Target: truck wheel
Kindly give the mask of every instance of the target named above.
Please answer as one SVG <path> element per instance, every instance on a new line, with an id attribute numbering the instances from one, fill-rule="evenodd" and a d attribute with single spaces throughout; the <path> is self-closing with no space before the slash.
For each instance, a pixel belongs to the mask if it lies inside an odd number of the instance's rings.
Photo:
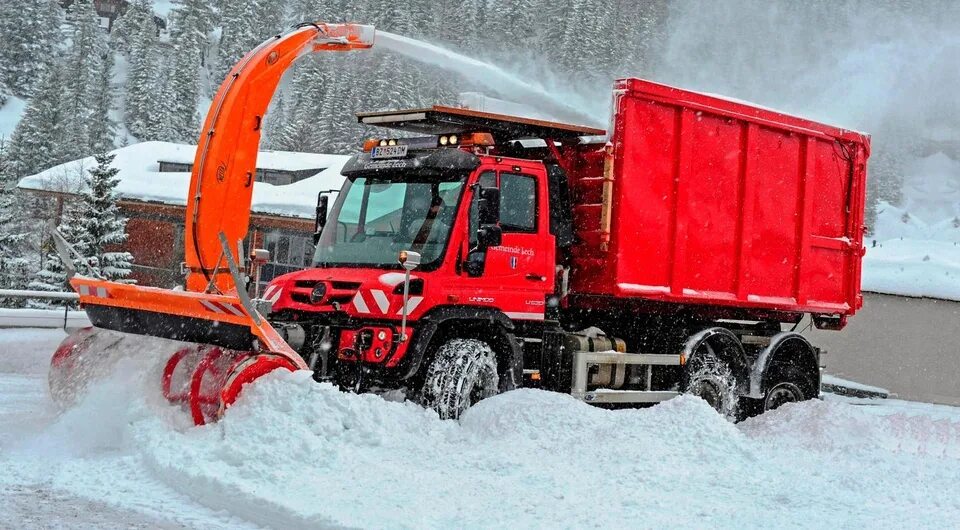
<path id="1" fill-rule="evenodd" d="M 812 390 L 813 386 L 801 370 L 793 366 L 786 366 L 777 373 L 773 374 L 763 399 L 763 411 L 773 410 L 786 403 L 803 401 L 814 397 Z"/>
<path id="2" fill-rule="evenodd" d="M 426 407 L 434 409 L 442 419 L 457 419 L 467 408 L 483 399 L 497 394 L 499 385 L 496 357 L 493 351 L 487 343 L 474 339 L 452 339 L 445 343 L 437 350 L 434 360 L 428 368 L 421 396 L 422 404 Z"/>
<path id="3" fill-rule="evenodd" d="M 690 360 L 686 366 L 687 373 L 684 393 L 698 396 L 705 400 L 710 406 L 729 419 L 734 421 L 738 419 L 738 405 L 739 397 L 737 389 L 737 381 L 732 369 L 728 363 L 717 357 L 710 345 L 704 344 L 704 351 Z"/>

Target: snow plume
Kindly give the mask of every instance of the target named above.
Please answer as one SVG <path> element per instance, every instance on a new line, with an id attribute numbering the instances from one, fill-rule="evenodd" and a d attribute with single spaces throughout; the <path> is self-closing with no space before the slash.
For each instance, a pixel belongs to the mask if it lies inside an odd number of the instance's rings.
<path id="1" fill-rule="evenodd" d="M 871 197 L 900 203 L 902 178 L 911 160 L 943 150 L 954 159 L 960 159 L 960 99 L 955 95 L 960 82 L 956 59 L 960 54 L 960 4 L 952 0 L 932 0 L 924 2 L 878 2 L 874 0 L 819 0 L 800 2 L 757 0 L 724 1 L 694 0 L 670 3 L 665 51 L 654 72 L 657 80 L 686 87 L 731 95 L 824 121 L 868 132 L 874 136 L 869 180 Z"/>
<path id="2" fill-rule="evenodd" d="M 604 127 L 608 120 L 606 104 L 609 98 L 606 93 L 597 94 L 597 98 L 587 98 L 572 91 L 569 86 L 545 86 L 504 69 L 499 66 L 460 54 L 433 44 L 384 31 L 378 31 L 375 44 L 423 63 L 439 67 L 462 76 L 466 79 L 509 99 L 527 105 L 561 120 L 579 124 Z"/>

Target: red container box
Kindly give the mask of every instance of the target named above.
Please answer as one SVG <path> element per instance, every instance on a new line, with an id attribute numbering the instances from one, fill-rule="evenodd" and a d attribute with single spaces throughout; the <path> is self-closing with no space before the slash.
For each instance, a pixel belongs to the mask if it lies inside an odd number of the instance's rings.
<path id="1" fill-rule="evenodd" d="M 632 78 L 616 81 L 612 130 L 605 171 L 598 175 L 599 162 L 580 157 L 581 172 L 572 172 L 576 220 L 601 219 L 600 225 L 576 222 L 580 242 L 574 252 L 571 288 L 587 306 L 598 295 L 661 301 L 707 308 L 719 306 L 816 314 L 851 315 L 862 305 L 860 286 L 866 165 L 870 142 L 868 135 L 815 122 L 740 102 Z"/>

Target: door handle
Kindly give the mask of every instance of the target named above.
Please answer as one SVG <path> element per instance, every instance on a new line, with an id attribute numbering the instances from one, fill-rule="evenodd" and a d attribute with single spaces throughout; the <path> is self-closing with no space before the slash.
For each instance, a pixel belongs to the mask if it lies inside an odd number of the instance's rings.
<path id="1" fill-rule="evenodd" d="M 534 281 L 546 281 L 546 278 L 547 277 L 532 273 L 528 273 L 525 277 L 527 280 Z"/>

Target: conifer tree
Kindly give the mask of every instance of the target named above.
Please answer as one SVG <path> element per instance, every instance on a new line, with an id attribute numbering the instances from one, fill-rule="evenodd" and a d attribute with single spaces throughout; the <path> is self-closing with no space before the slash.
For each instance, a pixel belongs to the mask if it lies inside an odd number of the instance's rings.
<path id="1" fill-rule="evenodd" d="M 96 152 L 106 152 L 115 149 L 116 129 L 116 124 L 111 115 L 114 98 L 114 91 L 111 83 L 113 72 L 114 59 L 112 51 L 106 50 L 102 54 L 97 68 L 96 79 L 91 101 L 92 118 L 88 125 L 89 151 Z"/>
<path id="2" fill-rule="evenodd" d="M 173 61 L 175 75 L 170 79 L 173 97 L 172 105 L 169 109 L 170 117 L 170 134 L 175 141 L 192 142 L 197 139 L 199 128 L 199 117 L 197 111 L 197 104 L 200 94 L 200 70 L 203 65 L 206 51 L 207 35 L 212 30 L 213 18 L 213 11 L 207 0 L 177 0 L 176 7 L 171 15 L 173 25 Z"/>
<path id="3" fill-rule="evenodd" d="M 42 266 L 28 286 L 32 290 L 55 292 L 68 292 L 72 290 L 69 284 L 66 269 L 56 248 L 51 237 L 44 242 L 43 247 L 45 254 Z M 83 235 L 83 215 L 80 201 L 75 200 L 64 200 L 63 213 L 57 229 L 64 238 L 68 242 L 79 252 L 85 256 L 86 244 Z M 44 308 L 54 306 L 75 305 L 64 301 L 31 301 L 28 305 L 32 307 Z M 74 258 L 73 263 L 80 274 L 89 274 L 89 264 L 78 258 Z"/>
<path id="4" fill-rule="evenodd" d="M 63 130 L 59 126 L 63 115 L 61 92 L 62 84 L 62 69 L 53 65 L 46 70 L 20 121 L 12 133 L 9 150 L 9 159 L 12 165 L 10 170 L 13 176 L 18 178 L 32 174 L 52 166 L 64 159 L 61 150 L 63 139 Z"/>
<path id="5" fill-rule="evenodd" d="M 151 0 L 133 0 L 122 14 L 114 22 L 111 34 L 112 46 L 116 51 L 129 55 L 137 54 L 136 44 L 141 37 L 140 32 L 144 25 L 145 20 L 153 22 L 155 14 L 152 8 Z M 156 24 L 153 23 L 153 32 L 156 33 Z"/>
<path id="6" fill-rule="evenodd" d="M 60 148 L 61 157 L 66 160 L 79 158 L 89 153 L 91 142 L 90 128 L 94 121 L 102 118 L 95 115 L 96 92 L 99 82 L 102 58 L 106 51 L 106 45 L 103 31 L 99 26 L 99 18 L 91 2 L 77 1 L 72 4 L 68 12 L 67 21 L 70 46 L 66 52 L 63 68 L 63 86 L 59 95 L 63 103 L 62 121 L 56 125 L 62 130 L 64 138 Z"/>
<path id="7" fill-rule="evenodd" d="M 259 0 L 234 0 L 224 3 L 221 12 L 222 31 L 218 51 L 218 64 L 213 80 L 216 84 L 223 80 L 235 63 L 257 43 L 259 35 L 258 26 L 263 23 L 258 18 Z"/>
<path id="8" fill-rule="evenodd" d="M 105 279 L 114 281 L 126 279 L 130 274 L 133 258 L 130 253 L 113 250 L 128 238 L 125 230 L 127 219 L 121 214 L 117 201 L 118 197 L 115 190 L 119 182 L 118 174 L 119 170 L 111 165 L 115 155 L 109 154 L 97 154 L 95 158 L 98 166 L 90 170 L 87 186 L 81 197 L 83 218 L 81 224 L 84 255 L 95 264 L 99 272 Z"/>
<path id="9" fill-rule="evenodd" d="M 263 148 L 274 149 L 280 149 L 279 145 L 279 141 L 287 124 L 287 116 L 285 104 L 285 99 L 283 90 L 278 90 L 265 116 L 264 133 L 260 143 Z"/>
<path id="10" fill-rule="evenodd" d="M 2 79 L 0 79 L 0 108 L 8 101 L 12 94 L 8 87 Z"/>
<path id="11" fill-rule="evenodd" d="M 62 40 L 59 31 L 62 9 L 57 1 L 50 0 L 0 1 L 0 82 L 4 83 L 14 94 L 22 98 L 31 97 L 44 71 L 57 55 Z"/>
<path id="12" fill-rule="evenodd" d="M 156 113 L 156 97 L 158 82 L 160 80 L 161 56 L 158 49 L 158 40 L 153 12 L 148 0 L 136 0 L 121 18 L 128 43 L 128 59 L 129 65 L 124 98 L 125 106 L 124 121 L 130 133 L 142 140 L 157 139 L 148 134 L 152 124 L 152 114 Z"/>
<path id="13" fill-rule="evenodd" d="M 22 210 L 20 201 L 13 186 L 14 180 L 9 177 L 9 162 L 6 156 L 5 143 L 0 139 L 0 288 L 9 289 L 25 289 L 29 280 L 30 261 L 24 257 L 24 248 L 28 235 L 19 229 L 22 225 L 20 218 Z M 23 305 L 22 300 L 14 299 L 0 299 L 0 306 L 11 307 L 19 307 Z"/>

